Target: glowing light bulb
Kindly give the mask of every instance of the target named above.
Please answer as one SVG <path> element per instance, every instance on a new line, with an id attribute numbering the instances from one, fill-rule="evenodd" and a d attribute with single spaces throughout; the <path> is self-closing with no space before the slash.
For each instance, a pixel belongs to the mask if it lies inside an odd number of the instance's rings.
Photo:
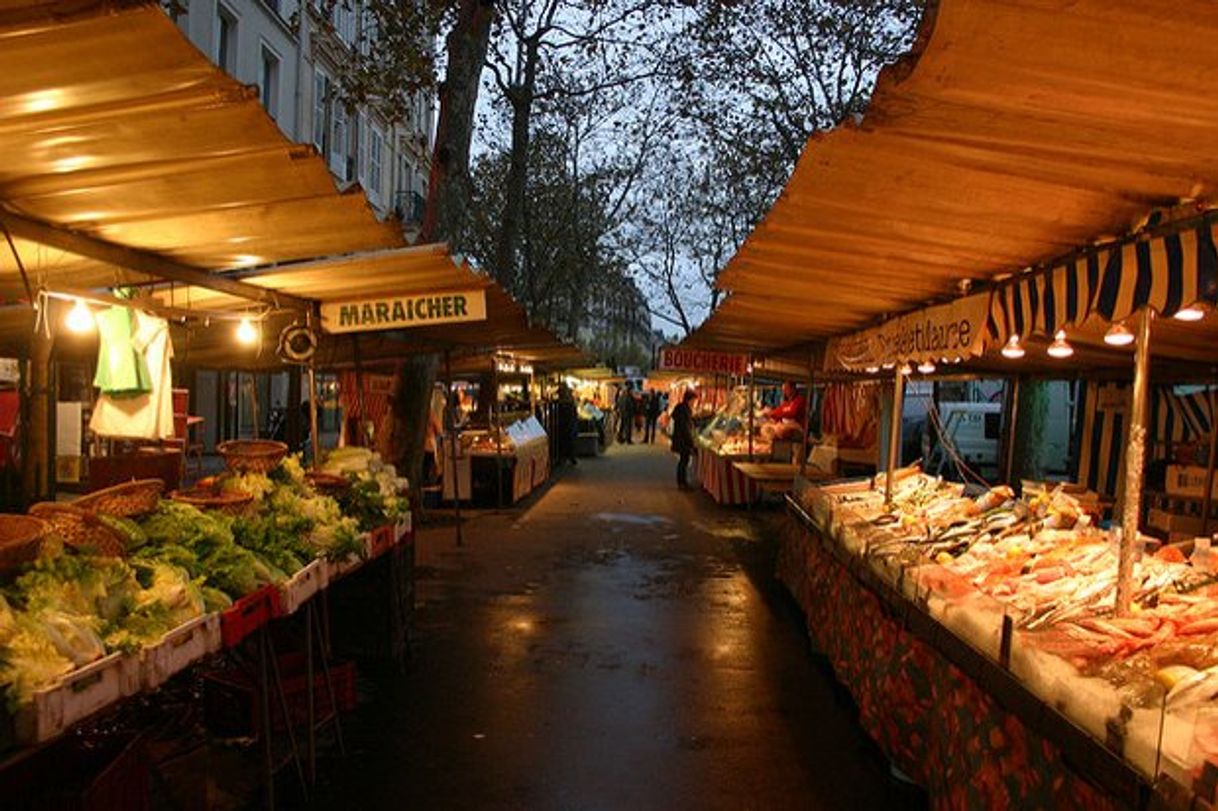
<path id="1" fill-rule="evenodd" d="M 249 318 L 242 317 L 236 331 L 236 335 L 238 342 L 249 345 L 254 344 L 258 339 L 258 331 Z"/>
<path id="2" fill-rule="evenodd" d="M 1074 353 L 1074 348 L 1066 341 L 1066 334 L 1064 330 L 1059 330 L 1056 334 L 1053 341 L 1047 349 L 1047 354 L 1051 357 L 1059 359 L 1071 357 Z"/>
<path id="3" fill-rule="evenodd" d="M 82 299 L 77 299 L 68 314 L 65 323 L 68 330 L 74 333 L 86 333 L 96 328 L 95 320 L 91 311 Z"/>
<path id="4" fill-rule="evenodd" d="M 895 368 L 895 362 L 888 362 L 881 365 L 884 370 L 891 370 Z"/>
<path id="5" fill-rule="evenodd" d="M 1204 310 L 1199 306 L 1195 305 L 1191 305 L 1177 311 L 1173 317 L 1178 320 L 1188 322 L 1193 322 L 1201 320 L 1205 314 Z"/>
<path id="6" fill-rule="evenodd" d="M 901 375 L 908 375 L 912 374 L 912 369 L 909 363 L 904 363 L 899 370 Z"/>
<path id="7" fill-rule="evenodd" d="M 935 364 L 931 360 L 926 360 L 919 364 L 917 368 L 920 373 L 925 374 L 930 374 L 934 372 L 936 368 Z"/>
<path id="8" fill-rule="evenodd" d="M 869 366 L 865 368 L 865 372 L 869 374 L 877 374 L 880 370 L 880 366 Z"/>
<path id="9" fill-rule="evenodd" d="M 1107 331 L 1104 337 L 1104 343 L 1114 346 L 1127 346 L 1135 342 L 1135 337 L 1132 331 L 1122 323 L 1119 322 L 1112 325 Z"/>
<path id="10" fill-rule="evenodd" d="M 1023 358 L 1026 353 L 1025 350 L 1020 343 L 1020 339 L 1018 335 L 1012 335 L 1001 350 L 1001 354 L 1008 359 L 1018 359 Z"/>

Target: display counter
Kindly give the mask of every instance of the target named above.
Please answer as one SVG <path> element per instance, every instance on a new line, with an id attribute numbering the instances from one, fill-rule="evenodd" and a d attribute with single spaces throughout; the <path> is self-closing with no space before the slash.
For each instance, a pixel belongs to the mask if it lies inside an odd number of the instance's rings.
<path id="1" fill-rule="evenodd" d="M 1068 496 L 1043 493 L 1025 504 L 1000 487 L 970 499 L 961 488 L 915 473 L 894 486 L 893 505 L 885 508 L 883 490 L 867 480 L 818 486 L 800 482 L 789 503 L 777 574 L 800 604 L 812 638 L 856 700 L 863 725 L 895 764 L 929 790 L 934 807 L 1140 807 L 1153 786 L 1173 804 L 1187 805 L 1194 794 L 1211 803 L 1218 763 L 1215 646 L 1218 642 L 1218 596 L 1207 554 L 1186 561 L 1174 546 L 1144 556 L 1135 564 L 1135 609 L 1129 617 L 1112 616 L 1116 571 L 1116 546 Z"/>
<path id="2" fill-rule="evenodd" d="M 451 502 L 459 493 L 461 500 L 488 503 L 498 502 L 501 494 L 504 502 L 514 504 L 545 482 L 551 473 L 548 435 L 534 416 L 515 421 L 501 432 L 493 430 L 462 431 L 454 472 L 450 450 L 446 449 L 446 465 L 443 480 L 443 498 Z"/>

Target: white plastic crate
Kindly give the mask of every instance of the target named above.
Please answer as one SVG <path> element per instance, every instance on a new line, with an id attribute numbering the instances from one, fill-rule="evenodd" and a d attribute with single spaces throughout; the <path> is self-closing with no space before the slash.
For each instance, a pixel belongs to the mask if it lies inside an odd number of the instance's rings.
<path id="1" fill-rule="evenodd" d="M 408 513 L 394 525 L 394 533 L 395 544 L 402 543 L 405 538 L 412 531 L 412 514 Z"/>
<path id="2" fill-rule="evenodd" d="M 184 624 L 166 634 L 159 642 L 140 651 L 141 681 L 145 689 L 155 689 L 179 672 L 204 657 L 219 650 L 222 645 L 220 614 L 208 614 Z"/>
<path id="3" fill-rule="evenodd" d="M 295 613 L 303 604 L 328 585 L 328 568 L 326 562 L 318 558 L 303 568 L 284 583 L 280 590 L 280 615 L 285 616 Z"/>
<path id="4" fill-rule="evenodd" d="M 368 544 L 367 538 L 362 538 L 365 554 L 352 554 L 343 560 L 337 561 L 325 561 L 327 585 L 333 583 L 360 568 L 366 561 L 365 557 Z"/>
<path id="5" fill-rule="evenodd" d="M 22 744 L 36 744 L 52 739 L 68 728 L 125 697 L 138 693 L 141 688 L 141 672 L 139 656 L 115 653 L 67 674 L 55 684 L 34 693 L 31 701 L 18 710 L 16 721 L 16 736 Z"/>

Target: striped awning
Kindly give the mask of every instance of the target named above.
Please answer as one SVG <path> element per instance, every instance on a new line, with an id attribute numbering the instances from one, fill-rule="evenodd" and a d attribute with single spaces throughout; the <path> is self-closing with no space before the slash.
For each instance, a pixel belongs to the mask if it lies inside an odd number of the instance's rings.
<path id="1" fill-rule="evenodd" d="M 1148 239 L 1130 241 L 1104 249 L 1089 250 L 1046 271 L 1032 273 L 994 289 L 987 333 L 994 344 L 1004 343 L 1011 335 L 1051 334 L 1066 327 L 1079 325 L 1094 313 L 1109 322 L 1120 321 L 1148 306 L 1164 317 L 1173 315 L 1181 309 L 1199 302 L 1218 302 L 1218 257 L 1210 220 L 1196 227 Z"/>

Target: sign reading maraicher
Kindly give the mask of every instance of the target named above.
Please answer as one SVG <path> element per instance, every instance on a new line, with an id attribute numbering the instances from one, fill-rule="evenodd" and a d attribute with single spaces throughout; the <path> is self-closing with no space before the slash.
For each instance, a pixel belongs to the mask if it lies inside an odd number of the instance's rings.
<path id="1" fill-rule="evenodd" d="M 743 355 L 685 349 L 674 347 L 663 347 L 660 352 L 659 369 L 705 374 L 721 374 L 735 376 L 744 376 L 747 372 L 747 358 Z"/>
<path id="2" fill-rule="evenodd" d="M 486 319 L 486 299 L 484 290 L 451 291 L 405 296 L 391 296 L 344 302 L 325 303 L 321 305 L 322 326 L 328 333 L 345 333 L 363 331 L 391 330 L 451 323 L 481 321 Z"/>

